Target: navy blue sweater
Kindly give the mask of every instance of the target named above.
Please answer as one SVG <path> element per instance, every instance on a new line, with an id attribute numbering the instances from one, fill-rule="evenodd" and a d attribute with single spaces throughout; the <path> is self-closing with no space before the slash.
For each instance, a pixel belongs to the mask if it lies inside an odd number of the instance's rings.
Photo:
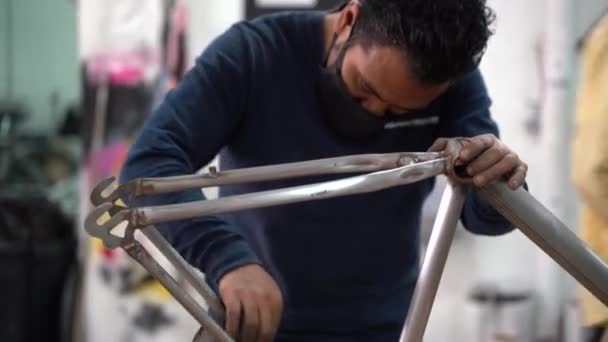
<path id="1" fill-rule="evenodd" d="M 499 132 L 489 113 L 490 101 L 481 75 L 477 70 L 454 85 L 425 112 L 394 126 L 372 142 L 357 144 L 339 139 L 326 124 L 315 95 L 315 83 L 324 54 L 322 12 L 299 12 L 274 15 L 236 24 L 211 43 L 179 86 L 171 92 L 149 118 L 131 149 L 122 171 L 121 183 L 139 177 L 158 177 L 196 173 L 219 153 L 222 170 L 357 154 L 427 150 L 437 137 L 470 136 Z M 258 263 L 272 274 L 283 291 L 285 307 L 281 328 L 282 333 L 302 331 L 340 333 L 384 327 L 401 327 L 418 273 L 419 218 L 423 201 L 432 189 L 433 179 L 418 183 L 369 194 L 245 211 L 158 226 L 161 232 L 187 260 L 207 274 L 212 286 L 227 272 L 241 265 Z M 512 226 L 472 191 L 468 196 L 462 218 L 465 227 L 473 233 L 495 235 L 509 232 Z M 333 179 L 329 177 L 308 178 L 221 187 L 220 196 L 227 196 Z M 198 189 L 185 192 L 148 198 L 142 203 L 152 205 L 200 200 L 204 197 Z"/>

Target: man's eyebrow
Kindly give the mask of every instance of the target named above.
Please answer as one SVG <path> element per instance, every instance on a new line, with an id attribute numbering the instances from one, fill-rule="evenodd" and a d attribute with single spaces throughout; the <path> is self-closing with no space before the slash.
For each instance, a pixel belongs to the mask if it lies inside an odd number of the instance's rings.
<path id="1" fill-rule="evenodd" d="M 373 85 L 360 73 L 359 72 L 359 77 L 366 88 L 375 96 L 382 101 L 387 103 L 391 103 L 382 98 L 382 97 Z M 397 105 L 392 104 L 390 105 L 402 112 L 404 112 L 413 111 L 414 109 L 405 108 Z"/>

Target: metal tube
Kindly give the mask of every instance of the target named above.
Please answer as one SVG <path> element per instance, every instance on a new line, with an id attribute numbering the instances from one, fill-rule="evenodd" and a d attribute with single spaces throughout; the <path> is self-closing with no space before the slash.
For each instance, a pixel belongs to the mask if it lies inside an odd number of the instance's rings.
<path id="1" fill-rule="evenodd" d="M 168 291 L 201 325 L 206 330 L 220 341 L 225 342 L 233 342 L 232 338 L 209 316 L 202 306 L 197 303 L 187 291 L 178 284 L 169 274 L 148 252 L 141 244 L 135 242 L 133 245 L 124 247 L 125 251 L 135 260 L 139 263 L 157 280 L 165 287 Z"/>
<path id="2" fill-rule="evenodd" d="M 444 268 L 456 228 L 461 214 L 465 199 L 466 189 L 465 185 L 453 183 L 450 179 L 445 189 L 440 204 L 438 215 L 435 221 L 428 246 L 409 310 L 399 342 L 417 342 L 422 341 Z"/>
<path id="3" fill-rule="evenodd" d="M 447 159 L 441 158 L 426 162 L 384 171 L 332 181 L 281 189 L 233 196 L 211 200 L 207 200 L 169 205 L 139 208 L 131 210 L 133 214 L 130 223 L 133 227 L 141 227 L 158 223 L 182 220 L 235 211 L 308 201 L 324 199 L 342 196 L 372 192 L 400 185 L 412 183 L 441 174 L 445 171 Z"/>
<path id="4" fill-rule="evenodd" d="M 506 218 L 517 227 L 530 239 L 604 304 L 608 306 L 608 266 L 592 251 L 563 223 L 523 188 L 514 191 L 510 189 L 502 182 L 496 182 L 486 187 L 478 190 L 483 197 L 490 203 Z"/>
<path id="5" fill-rule="evenodd" d="M 439 153 L 401 153 L 356 155 L 274 165 L 230 170 L 218 172 L 213 169 L 210 173 L 158 178 L 144 178 L 136 180 L 128 184 L 129 192 L 136 197 L 147 195 L 175 192 L 190 189 L 225 185 L 267 181 L 301 177 L 348 173 L 371 172 L 392 169 L 420 161 L 426 161 L 439 158 Z"/>
<path id="6" fill-rule="evenodd" d="M 208 286 L 203 278 L 193 270 L 183 258 L 168 242 L 158 231 L 154 226 L 149 226 L 139 230 L 159 252 L 174 266 L 179 274 L 183 276 L 190 284 L 201 296 L 206 302 L 209 307 L 211 312 L 216 313 L 221 316 L 217 318 L 218 322 L 222 323 L 224 319 L 224 308 L 214 291 Z"/>

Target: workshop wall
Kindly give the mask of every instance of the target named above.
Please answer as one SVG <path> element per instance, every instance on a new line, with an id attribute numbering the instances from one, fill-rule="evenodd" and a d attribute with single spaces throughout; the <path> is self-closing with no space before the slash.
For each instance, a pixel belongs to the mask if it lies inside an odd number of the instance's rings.
<path id="1" fill-rule="evenodd" d="M 10 32 L 10 31 L 5 23 L 10 22 L 9 15 L 11 14 L 5 9 L 7 2 L 3 2 L 1 6 L 3 6 L 0 12 L 0 56 L 0 99 L 8 97 L 8 79 L 9 75 L 8 68 L 8 63 L 10 59 L 9 55 L 10 51 L 7 40 L 8 42 L 7 36 Z"/>
<path id="2" fill-rule="evenodd" d="M 76 40 L 76 10 L 72 1 L 62 0 L 39 1 L 35 0 L 2 0 L 0 4 L 1 17 L 0 22 L 0 97 L 9 95 L 9 90 L 30 109 L 31 117 L 23 128 L 29 131 L 42 132 L 55 130 L 63 118 L 65 107 L 78 101 L 79 90 Z M 13 84 L 8 83 L 8 69 L 12 70 Z"/>

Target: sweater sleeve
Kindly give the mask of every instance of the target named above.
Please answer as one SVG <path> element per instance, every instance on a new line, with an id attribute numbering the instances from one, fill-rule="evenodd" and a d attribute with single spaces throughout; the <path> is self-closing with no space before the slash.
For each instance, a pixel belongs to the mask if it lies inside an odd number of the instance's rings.
<path id="1" fill-rule="evenodd" d="M 211 43 L 197 59 L 193 67 L 178 86 L 168 93 L 160 105 L 152 112 L 131 148 L 121 172 L 121 184 L 140 177 L 163 177 L 195 173 L 210 162 L 223 146 L 227 144 L 237 128 L 245 109 L 254 69 L 250 38 L 244 34 L 245 27 L 236 24 Z M 246 264 L 259 263 L 258 259 L 243 237 L 236 233 L 229 223 L 219 217 L 210 216 L 191 220 L 157 225 L 160 232 L 188 262 L 202 271 L 215 283 L 228 271 Z M 200 188 L 187 191 L 142 198 L 137 205 L 158 205 L 203 200 L 204 196 Z"/>
<path id="2" fill-rule="evenodd" d="M 499 132 L 496 122 L 491 118 L 490 111 L 491 101 L 488 95 L 484 80 L 479 70 L 475 70 L 452 86 L 445 95 L 444 107 L 446 111 L 440 122 L 439 133 L 440 137 L 471 137 L 486 134 L 493 134 L 499 137 Z M 469 189 L 461 217 L 461 219 L 466 229 L 475 234 L 486 235 L 501 235 L 511 231 L 515 228 L 473 189 Z"/>

